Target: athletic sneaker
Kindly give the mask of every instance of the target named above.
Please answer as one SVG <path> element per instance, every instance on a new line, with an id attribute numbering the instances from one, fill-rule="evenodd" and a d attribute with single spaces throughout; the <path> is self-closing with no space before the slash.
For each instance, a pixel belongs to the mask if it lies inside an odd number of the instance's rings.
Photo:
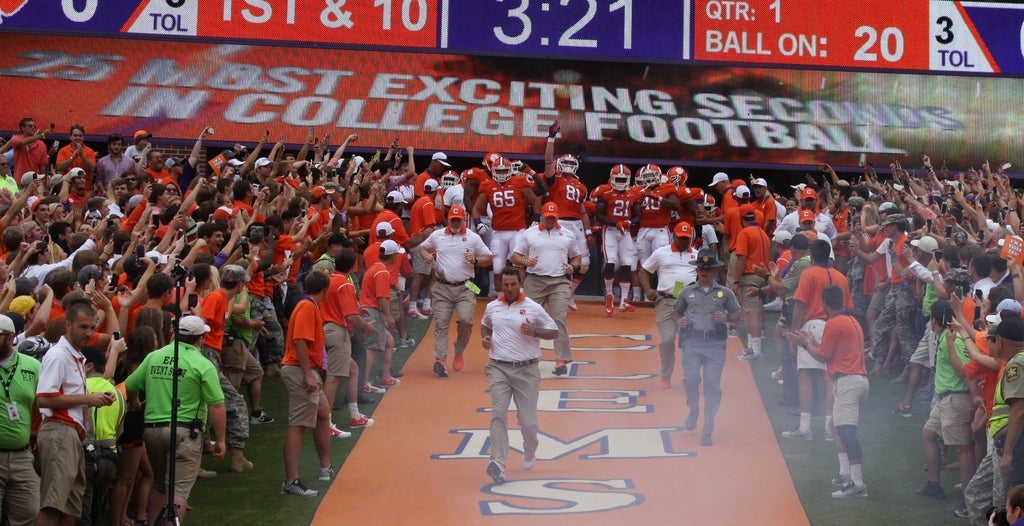
<path id="1" fill-rule="evenodd" d="M 408 338 L 401 338 L 400 341 L 400 346 L 403 347 L 412 347 L 416 345 L 416 341 L 415 339 L 411 337 L 406 337 Z"/>
<path id="2" fill-rule="evenodd" d="M 960 499 L 955 506 L 953 510 L 953 514 L 959 518 L 970 518 L 970 514 L 967 509 L 966 504 L 964 499 Z"/>
<path id="3" fill-rule="evenodd" d="M 433 372 L 439 377 L 444 378 L 448 377 L 448 371 L 446 366 L 443 360 L 439 359 L 435 359 L 435 362 L 433 366 Z"/>
<path id="4" fill-rule="evenodd" d="M 298 478 L 296 480 L 283 482 L 280 490 L 282 494 L 288 494 L 305 497 L 314 497 L 318 495 L 318 491 L 305 487 Z"/>
<path id="5" fill-rule="evenodd" d="M 522 466 L 524 470 L 531 470 L 534 465 L 535 465 L 536 461 L 536 457 L 535 457 L 528 459 L 525 457 L 523 457 L 522 462 Z"/>
<path id="6" fill-rule="evenodd" d="M 755 352 L 749 348 L 745 348 L 743 354 L 737 357 L 738 360 L 745 361 L 755 361 L 763 357 L 763 354 L 760 352 Z"/>
<path id="7" fill-rule="evenodd" d="M 612 316 L 614 312 L 614 296 L 610 294 L 605 295 L 605 310 L 608 316 Z"/>
<path id="8" fill-rule="evenodd" d="M 845 486 L 839 490 L 832 492 L 831 495 L 834 498 L 864 498 L 868 496 L 866 485 L 857 486 L 851 481 Z"/>
<path id="9" fill-rule="evenodd" d="M 330 466 L 319 468 L 318 481 L 330 481 L 334 478 L 335 474 L 335 470 Z"/>
<path id="10" fill-rule="evenodd" d="M 506 480 L 504 472 L 504 468 L 498 462 L 491 460 L 488 464 L 486 472 L 489 476 L 491 476 L 495 484 L 504 484 Z"/>
<path id="11" fill-rule="evenodd" d="M 892 414 L 898 416 L 906 418 L 911 418 L 912 414 L 911 406 L 900 403 L 892 410 Z"/>
<path id="12" fill-rule="evenodd" d="M 942 487 L 939 483 L 930 481 L 928 481 L 925 486 L 923 486 L 914 492 L 918 495 L 938 499 L 945 499 L 946 496 Z"/>
<path id="13" fill-rule="evenodd" d="M 352 433 L 345 431 L 341 430 L 331 423 L 329 429 L 330 435 L 334 438 L 338 438 L 340 439 L 352 437 Z"/>
<path id="14" fill-rule="evenodd" d="M 388 376 L 390 377 L 379 380 L 379 385 L 383 387 L 393 387 L 398 386 L 401 382 L 396 378 L 392 376 Z"/>
<path id="15" fill-rule="evenodd" d="M 554 370 L 551 372 L 556 376 L 562 376 L 567 374 L 567 361 L 563 360 L 557 360 Z"/>
<path id="16" fill-rule="evenodd" d="M 270 415 L 261 409 L 256 412 L 253 412 L 250 418 L 250 424 L 255 425 L 271 423 L 275 422 L 275 418 Z"/>
<path id="17" fill-rule="evenodd" d="M 360 414 L 358 418 L 350 418 L 349 427 L 353 429 L 358 428 L 362 428 L 369 427 L 373 426 L 374 422 L 373 418 L 369 418 L 364 415 Z"/>
<path id="18" fill-rule="evenodd" d="M 387 392 L 387 390 L 376 386 L 369 382 L 368 382 L 363 386 L 362 391 L 363 393 L 374 394 L 382 394 Z"/>
<path id="19" fill-rule="evenodd" d="M 851 482 L 851 478 L 849 474 L 840 474 L 842 473 L 836 475 L 836 476 L 832 478 L 831 483 L 834 486 L 844 487 Z"/>
<path id="20" fill-rule="evenodd" d="M 826 427 L 824 430 L 823 434 L 823 438 L 825 441 L 832 442 L 834 441 L 834 437 L 830 427 Z"/>
<path id="21" fill-rule="evenodd" d="M 779 368 L 771 373 L 770 377 L 773 379 L 777 380 L 781 380 L 783 377 L 783 371 L 782 367 L 779 367 Z"/>
<path id="22" fill-rule="evenodd" d="M 463 353 L 456 353 L 453 359 L 453 369 L 458 372 L 462 370 L 464 366 L 464 358 Z"/>
<path id="23" fill-rule="evenodd" d="M 813 437 L 810 431 L 802 431 L 798 429 L 787 431 L 783 431 L 781 434 L 782 437 L 787 438 L 803 440 L 809 441 L 813 439 Z"/>
<path id="24" fill-rule="evenodd" d="M 636 310 L 636 308 L 633 304 L 626 300 L 623 300 L 621 303 L 619 308 L 621 312 L 632 312 Z"/>
<path id="25" fill-rule="evenodd" d="M 429 317 L 425 314 L 421 312 L 415 307 L 410 307 L 406 314 L 408 318 L 415 319 L 428 319 Z"/>
<path id="26" fill-rule="evenodd" d="M 572 297 L 569 304 L 568 305 L 568 310 L 574 312 L 578 311 L 578 306 L 575 301 L 575 297 Z"/>

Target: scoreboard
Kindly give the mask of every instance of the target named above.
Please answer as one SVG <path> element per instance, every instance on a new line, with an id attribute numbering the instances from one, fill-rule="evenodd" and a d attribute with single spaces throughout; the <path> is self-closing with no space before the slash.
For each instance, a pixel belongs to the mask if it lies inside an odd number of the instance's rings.
<path id="1" fill-rule="evenodd" d="M 776 0 L 127 0 L 114 2 L 95 0 L 5 0 L 0 3 L 0 30 L 28 33 L 80 34 L 241 43 L 276 43 L 299 46 L 654 63 L 776 66 L 821 69 L 1024 76 L 1024 5 L 940 0 L 860 0 L 856 1 Z"/>

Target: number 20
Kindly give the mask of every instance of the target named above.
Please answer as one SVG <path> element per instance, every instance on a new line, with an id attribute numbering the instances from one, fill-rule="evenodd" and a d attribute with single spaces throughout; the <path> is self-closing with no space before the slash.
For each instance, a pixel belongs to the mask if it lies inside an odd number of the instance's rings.
<path id="1" fill-rule="evenodd" d="M 889 62 L 895 62 L 901 59 L 904 52 L 904 39 L 902 33 L 898 28 L 892 27 L 883 28 L 880 39 L 876 28 L 869 26 L 859 26 L 854 33 L 856 37 L 867 37 L 867 39 L 854 55 L 854 60 L 872 62 L 877 62 L 879 55 L 872 50 L 877 42 L 883 59 Z"/>

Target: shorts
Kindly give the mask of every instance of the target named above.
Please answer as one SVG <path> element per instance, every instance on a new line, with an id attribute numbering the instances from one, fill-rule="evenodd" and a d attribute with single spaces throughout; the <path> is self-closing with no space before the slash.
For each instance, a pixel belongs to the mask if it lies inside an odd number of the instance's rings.
<path id="1" fill-rule="evenodd" d="M 590 262 L 590 249 L 588 245 L 586 234 L 588 233 L 584 231 L 582 219 L 559 219 L 558 222 L 561 227 L 572 232 L 574 238 L 574 242 L 581 256 L 581 269 L 585 269 L 589 268 Z"/>
<path id="2" fill-rule="evenodd" d="M 749 289 L 754 288 L 759 289 L 766 284 L 765 280 L 755 274 L 743 274 L 739 280 L 739 295 L 738 299 L 743 313 L 752 312 L 763 311 L 764 305 L 760 293 L 750 298 L 746 293 Z"/>
<path id="3" fill-rule="evenodd" d="M 235 337 L 231 344 L 226 344 L 221 352 L 223 371 L 229 382 L 237 389 L 242 385 L 248 384 L 263 376 L 262 368 L 249 349 L 249 345 L 243 338 Z"/>
<path id="4" fill-rule="evenodd" d="M 826 364 L 817 360 L 803 347 L 797 347 L 797 369 L 818 370 L 826 370 Z M 816 340 L 820 342 L 824 331 L 825 321 L 814 319 L 806 321 L 801 330 L 809 330 Z"/>
<path id="5" fill-rule="evenodd" d="M 925 429 L 931 430 L 939 434 L 946 445 L 957 446 L 967 445 L 971 443 L 973 434 L 971 428 L 975 407 L 971 394 L 967 391 L 962 393 L 936 394 L 931 409 L 928 419 L 924 425 Z"/>
<path id="6" fill-rule="evenodd" d="M 403 298 L 405 287 L 403 282 L 404 278 L 400 278 L 398 287 L 391 287 L 390 290 L 390 305 L 389 305 L 392 317 L 396 320 L 396 324 L 404 315 L 404 303 Z"/>
<path id="7" fill-rule="evenodd" d="M 432 274 L 434 266 L 432 262 L 428 262 L 423 258 L 418 249 L 409 250 L 410 253 L 412 270 L 414 274 L 428 275 Z"/>
<path id="8" fill-rule="evenodd" d="M 849 425 L 854 426 L 858 425 L 861 405 L 866 401 L 869 390 L 869 381 L 865 375 L 844 375 L 834 380 L 833 385 L 834 402 L 832 414 L 834 426 Z"/>
<path id="9" fill-rule="evenodd" d="M 349 330 L 334 323 L 329 322 L 324 325 L 325 346 L 327 357 L 327 376 L 340 377 L 348 378 L 352 360 L 352 346 Z"/>
<path id="10" fill-rule="evenodd" d="M 329 411 L 328 402 L 324 393 L 319 375 L 315 375 L 317 379 L 317 383 L 321 388 L 313 392 L 307 391 L 304 374 L 301 367 L 286 365 L 281 367 L 281 378 L 288 394 L 288 425 L 312 428 L 316 426 L 319 411 Z"/>
<path id="11" fill-rule="evenodd" d="M 180 426 L 176 430 L 175 438 L 177 443 L 175 470 L 174 493 L 175 497 L 187 500 L 197 478 L 201 462 L 203 443 L 201 434 L 191 439 L 188 428 Z M 171 454 L 170 431 L 170 426 L 146 428 L 144 433 L 147 452 L 154 474 L 153 485 L 154 489 L 162 493 L 166 493 L 168 486 L 168 462 Z"/>
<path id="12" fill-rule="evenodd" d="M 885 305 L 886 298 L 888 294 L 888 288 L 882 288 L 880 287 L 875 289 L 871 296 L 871 299 L 869 305 L 869 310 L 881 311 Z"/>
<path id="13" fill-rule="evenodd" d="M 52 508 L 70 516 L 79 517 L 82 513 L 83 498 L 86 487 L 86 478 L 82 440 L 76 428 L 50 420 L 42 424 L 37 436 L 37 443 L 41 473 L 40 494 L 40 508 Z"/>
<path id="14" fill-rule="evenodd" d="M 386 317 L 382 310 L 372 308 L 365 308 L 362 317 L 363 321 L 372 327 L 375 332 L 371 333 L 364 333 L 364 346 L 368 350 L 382 351 L 386 349 L 388 340 L 392 337 L 387 327 Z"/>
<path id="15" fill-rule="evenodd" d="M 912 363 L 916 363 L 925 367 L 930 368 L 934 367 L 937 348 L 937 335 L 932 331 L 930 323 L 925 323 L 925 331 L 909 361 Z"/>

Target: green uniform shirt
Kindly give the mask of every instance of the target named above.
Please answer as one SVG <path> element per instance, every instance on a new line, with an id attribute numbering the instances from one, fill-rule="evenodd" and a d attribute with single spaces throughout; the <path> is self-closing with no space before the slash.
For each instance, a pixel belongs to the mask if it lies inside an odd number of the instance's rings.
<path id="1" fill-rule="evenodd" d="M 932 305 L 939 300 L 933 284 L 926 282 L 922 303 L 922 314 L 927 321 L 930 318 Z M 934 263 L 928 266 L 929 270 L 934 270 Z M 936 277 L 933 279 L 941 279 Z"/>
<path id="2" fill-rule="evenodd" d="M 996 387 L 992 414 L 990 418 L 989 434 L 993 437 L 1007 425 L 1009 417 L 1010 408 L 1006 401 L 1008 399 L 1017 399 L 1024 398 L 1024 360 L 1024 351 L 1019 351 L 1008 360 L 1001 378 Z"/>
<path id="3" fill-rule="evenodd" d="M 182 371 L 179 382 L 178 394 L 181 402 L 178 414 L 178 422 L 187 422 L 195 418 L 205 421 L 207 405 L 224 403 L 224 396 L 215 367 L 195 346 L 179 342 L 179 367 Z M 145 423 L 170 423 L 172 412 L 172 380 L 174 342 L 147 355 L 143 362 L 125 381 L 128 392 L 146 391 L 146 400 L 144 417 Z"/>
<path id="4" fill-rule="evenodd" d="M 811 260 L 809 255 L 805 255 L 791 263 L 784 278 L 782 278 L 782 284 L 786 291 L 785 299 L 792 299 L 799 282 L 799 278 L 803 271 L 812 266 Z"/>
<path id="5" fill-rule="evenodd" d="M 969 392 L 967 381 L 956 376 L 949 355 L 947 347 L 947 337 L 949 333 L 948 329 L 942 332 L 938 339 L 938 346 L 936 354 L 935 375 L 934 385 L 936 396 L 949 392 Z M 954 345 L 955 351 L 962 364 L 966 364 L 969 360 L 963 339 L 957 333 Z"/>
<path id="6" fill-rule="evenodd" d="M 247 344 L 251 344 L 254 340 L 254 329 L 240 326 L 234 323 L 235 320 L 241 318 L 251 318 L 251 302 L 247 303 L 245 312 L 241 314 L 232 315 L 225 330 L 236 337 L 242 338 Z M 241 302 L 242 294 L 235 295 L 235 303 L 237 304 Z"/>
<path id="7" fill-rule="evenodd" d="M 116 399 L 114 403 L 108 406 L 98 407 L 92 407 L 88 409 L 93 423 L 93 434 L 92 438 L 98 441 L 115 440 L 119 433 L 119 429 L 126 413 L 126 403 L 122 394 L 111 381 L 101 376 L 91 376 L 86 379 L 86 388 L 89 393 L 115 392 Z"/>
<path id="8" fill-rule="evenodd" d="M 0 382 L 7 387 L 0 389 L 0 402 L 5 408 L 9 402 L 13 401 L 16 405 L 19 418 L 15 422 L 10 419 L 6 409 L 0 415 L 0 449 L 18 449 L 28 445 L 30 438 L 30 429 L 41 362 L 29 356 L 14 352 L 6 364 L 0 365 Z"/>

